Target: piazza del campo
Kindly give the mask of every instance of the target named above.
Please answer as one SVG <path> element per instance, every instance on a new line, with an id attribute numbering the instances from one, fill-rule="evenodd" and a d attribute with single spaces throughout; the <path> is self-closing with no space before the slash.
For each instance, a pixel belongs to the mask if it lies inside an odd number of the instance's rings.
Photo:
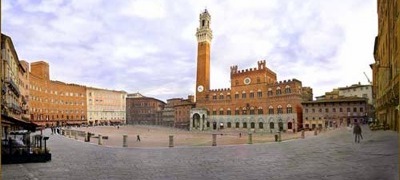
<path id="1" fill-rule="evenodd" d="M 130 92 L 97 87 L 84 84 L 54 80 L 53 64 L 45 60 L 35 61 L 20 59 L 19 40 L 12 39 L 13 33 L 5 31 L 4 22 L 13 21 L 11 17 L 0 13 L 1 47 L 1 128 L 2 132 L 1 155 L 1 179 L 308 179 L 399 179 L 400 91 L 399 85 L 400 53 L 400 0 L 376 0 L 377 32 L 371 45 L 371 52 L 361 52 L 371 55 L 374 61 L 364 65 L 372 71 L 371 76 L 364 72 L 368 84 L 357 82 L 340 87 L 333 87 L 322 95 L 315 96 L 319 88 L 306 85 L 310 79 L 295 77 L 283 79 L 288 71 L 281 72 L 272 59 L 254 59 L 255 67 L 241 69 L 238 65 L 251 66 L 240 63 L 227 66 L 229 87 L 213 89 L 211 81 L 221 77 L 213 76 L 212 42 L 223 38 L 215 38 L 220 34 L 213 28 L 222 25 L 214 23 L 212 7 L 202 9 L 197 19 L 190 20 L 196 23 L 196 29 L 191 29 L 196 39 L 196 57 L 191 61 L 195 76 L 192 92 L 185 97 L 169 97 L 165 100 L 154 96 L 147 96 L 145 92 Z M 8 11 L 17 3 L 2 0 L 0 8 Z M 78 65 L 66 68 L 79 69 Z M 314 77 L 321 80 L 327 77 Z"/>

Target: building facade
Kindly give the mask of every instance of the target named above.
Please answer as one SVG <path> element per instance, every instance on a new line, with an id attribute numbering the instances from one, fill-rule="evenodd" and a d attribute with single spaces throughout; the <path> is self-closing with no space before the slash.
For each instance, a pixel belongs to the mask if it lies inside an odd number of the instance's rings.
<path id="1" fill-rule="evenodd" d="M 31 121 L 44 126 L 79 125 L 86 124 L 87 120 L 86 88 L 85 86 L 73 84 L 68 84 L 63 82 L 50 80 L 49 73 L 49 64 L 43 61 L 40 61 L 31 63 L 31 71 L 29 76 L 30 86 L 29 90 L 30 92 L 29 106 L 31 115 L 30 116 Z"/>
<path id="2" fill-rule="evenodd" d="M 350 86 L 344 87 L 339 87 L 338 90 L 339 96 L 348 97 L 363 97 L 368 99 L 368 104 L 373 104 L 372 89 L 372 85 L 363 85 L 359 83 L 358 84 L 354 84 Z"/>
<path id="3" fill-rule="evenodd" d="M 390 129 L 399 132 L 400 123 L 399 122 L 400 118 L 399 111 L 400 107 L 399 105 L 400 97 L 399 99 L 400 89 L 399 87 L 400 59 L 400 0 L 377 0 L 378 28 L 378 34 L 375 40 L 374 53 L 375 62 L 371 66 L 373 73 L 373 95 L 375 98 L 376 120 L 381 124 L 388 125 Z"/>
<path id="4" fill-rule="evenodd" d="M 7 35 L 1 34 L 1 46 L 2 62 L 1 77 L 1 82 L 2 86 L 1 93 L 2 93 L 1 100 L 1 119 L 2 133 L 3 137 L 7 137 L 8 132 L 15 130 L 28 129 L 33 131 L 36 129 L 33 129 L 34 125 L 29 123 L 29 119 L 26 118 L 26 108 L 28 103 L 26 98 L 29 91 L 25 88 L 28 82 L 27 77 L 27 70 L 24 66 L 19 59 L 15 48 L 11 38 Z"/>
<path id="5" fill-rule="evenodd" d="M 139 96 L 136 94 L 128 94 L 126 100 L 126 123 L 128 124 L 132 124 L 155 125 L 161 125 L 162 123 L 162 111 L 164 108 L 165 104 L 163 101 L 150 97 Z"/>
<path id="6" fill-rule="evenodd" d="M 124 91 L 119 91 L 87 87 L 86 90 L 87 102 L 88 124 L 91 125 L 107 125 L 126 124 L 126 97 L 127 93 Z"/>
<path id="7" fill-rule="evenodd" d="M 363 123 L 361 122 L 366 122 L 367 118 L 368 104 L 368 99 L 361 97 L 342 97 L 336 98 L 321 99 L 314 101 L 306 101 L 302 103 L 303 109 L 303 120 L 305 129 L 315 129 L 316 127 L 320 128 L 335 127 L 348 126 L 356 122 Z"/>
<path id="8" fill-rule="evenodd" d="M 21 60 L 23 61 L 20 61 L 21 65 L 24 70 L 19 73 L 20 80 L 19 84 L 22 98 L 22 107 L 21 105 L 22 111 L 21 118 L 26 121 L 30 121 L 29 102 L 29 94 L 30 96 L 29 87 L 29 63 L 25 61 Z M 26 73 L 21 73 L 24 72 Z"/>
<path id="9" fill-rule="evenodd" d="M 190 95 L 189 94 L 188 99 L 178 98 L 176 98 L 168 99 L 164 109 L 163 108 L 162 115 L 162 119 L 163 125 L 164 125 L 177 128 L 185 129 L 189 129 L 190 121 L 190 113 L 191 109 L 195 107 L 194 96 Z"/>
<path id="10" fill-rule="evenodd" d="M 302 109 L 301 102 L 305 99 L 312 99 L 312 89 L 302 87 L 302 82 L 297 79 L 278 81 L 276 73 L 269 69 L 266 65 L 265 60 L 257 62 L 258 67 L 243 70 L 239 70 L 237 66 L 232 66 L 230 76 L 231 87 L 223 89 L 210 89 L 210 46 L 212 38 L 212 32 L 210 26 L 211 17 L 206 9 L 200 16 L 200 24 L 196 34 L 198 43 L 197 67 L 196 88 L 196 108 L 191 110 L 190 130 L 213 130 L 225 128 L 230 128 L 271 132 L 280 131 L 295 131 L 302 126 Z"/>

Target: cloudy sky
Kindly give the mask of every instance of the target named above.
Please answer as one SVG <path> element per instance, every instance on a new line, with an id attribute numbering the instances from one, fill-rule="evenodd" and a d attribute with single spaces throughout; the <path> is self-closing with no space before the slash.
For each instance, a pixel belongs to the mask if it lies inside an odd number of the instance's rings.
<path id="1" fill-rule="evenodd" d="M 255 67 L 258 60 L 266 60 L 268 67 L 277 73 L 278 81 L 295 78 L 303 82 L 303 86 L 312 86 L 315 96 L 319 96 L 332 89 L 357 83 L 368 84 L 364 71 L 372 80 L 372 72 L 369 66 L 373 61 L 373 51 L 374 39 L 377 34 L 377 19 L 376 0 L 338 0 L 332 1 L 310 0 L 223 0 L 219 1 L 203 0 L 111 0 L 2 0 L 2 31 L 13 39 L 19 58 L 31 62 L 43 60 L 50 64 L 50 79 L 96 87 L 126 91 L 130 93 L 136 92 L 163 100 L 178 97 L 186 98 L 190 94 L 194 94 L 195 88 L 197 41 L 195 35 L 199 22 L 199 15 L 206 7 L 211 15 L 211 27 L 213 31 L 213 38 L 211 46 L 211 89 L 230 87 L 230 65 L 238 65 L 240 69 Z"/>

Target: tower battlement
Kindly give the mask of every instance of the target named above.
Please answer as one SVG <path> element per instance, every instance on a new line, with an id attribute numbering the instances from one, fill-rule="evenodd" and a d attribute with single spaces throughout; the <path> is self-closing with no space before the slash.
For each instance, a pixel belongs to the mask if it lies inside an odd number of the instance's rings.
<path id="1" fill-rule="evenodd" d="M 266 65 L 266 61 L 264 60 L 260 60 L 262 61 L 258 61 L 257 64 L 258 66 L 253 68 L 249 68 L 240 70 L 238 70 L 238 66 L 237 65 L 231 66 L 231 75 L 236 74 L 240 74 L 250 72 L 263 70 L 267 70 Z"/>
<path id="2" fill-rule="evenodd" d="M 218 89 L 212 89 L 208 92 L 215 92 L 213 93 L 220 92 L 229 92 L 232 90 L 229 88 L 220 88 Z"/>
<path id="3" fill-rule="evenodd" d="M 280 80 L 282 81 L 277 81 L 273 83 L 267 84 L 270 85 L 277 86 L 290 84 L 293 83 L 297 83 L 295 82 L 300 83 L 302 82 L 294 78 L 293 79 L 283 80 L 284 81 Z"/>

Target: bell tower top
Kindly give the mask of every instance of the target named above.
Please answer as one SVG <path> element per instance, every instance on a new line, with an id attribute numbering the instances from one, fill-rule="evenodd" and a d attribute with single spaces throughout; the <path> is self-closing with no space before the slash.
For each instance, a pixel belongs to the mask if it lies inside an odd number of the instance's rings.
<path id="1" fill-rule="evenodd" d="M 203 13 L 200 14 L 199 23 L 200 21 L 199 28 L 198 27 L 197 30 L 196 35 L 198 43 L 202 42 L 206 42 L 211 43 L 212 37 L 212 30 L 210 29 L 210 25 L 211 17 L 206 8 Z"/>

